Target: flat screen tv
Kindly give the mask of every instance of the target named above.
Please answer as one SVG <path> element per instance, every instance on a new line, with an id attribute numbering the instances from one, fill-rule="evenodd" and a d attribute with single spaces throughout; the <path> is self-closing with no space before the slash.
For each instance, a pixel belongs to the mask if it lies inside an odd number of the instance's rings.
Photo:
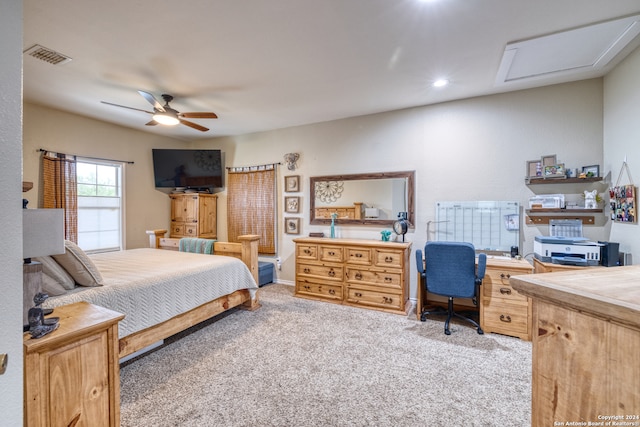
<path id="1" fill-rule="evenodd" d="M 224 168 L 221 150 L 166 149 L 152 149 L 155 184 L 156 188 L 174 188 L 179 187 L 199 189 L 204 188 L 223 187 Z"/>

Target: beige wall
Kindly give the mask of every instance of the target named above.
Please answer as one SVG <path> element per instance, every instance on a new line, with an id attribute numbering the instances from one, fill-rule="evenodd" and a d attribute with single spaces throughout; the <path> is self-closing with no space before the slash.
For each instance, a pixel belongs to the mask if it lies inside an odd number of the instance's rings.
<path id="1" fill-rule="evenodd" d="M 625 173 L 620 180 L 621 185 L 633 182 L 637 187 L 640 182 L 640 85 L 638 77 L 640 73 L 640 47 L 633 52 L 604 79 L 605 96 L 604 101 L 604 161 L 605 169 L 611 171 L 611 178 L 612 186 L 616 183 L 625 157 L 631 173 L 631 177 Z M 620 242 L 620 251 L 632 253 L 634 265 L 640 263 L 640 229 L 638 224 L 618 223 L 612 223 L 610 241 Z"/>
<path id="2" fill-rule="evenodd" d="M 168 201 L 165 195 L 153 189 L 150 147 L 221 148 L 225 153 L 226 166 L 242 166 L 279 162 L 287 152 L 300 152 L 299 168 L 294 173 L 281 166 L 278 178 L 279 188 L 279 252 L 283 266 L 278 279 L 289 284 L 294 281 L 294 236 L 282 233 L 283 195 L 282 191 L 283 175 L 301 175 L 302 219 L 301 235 L 320 230 L 328 232 L 327 227 L 309 225 L 309 176 L 332 174 L 408 170 L 416 170 L 416 226 L 406 238 L 414 243 L 414 249 L 423 247 L 426 240 L 426 222 L 435 219 L 435 202 L 457 200 L 515 200 L 525 205 L 533 193 L 524 183 L 525 161 L 554 153 L 570 168 L 602 163 L 602 79 L 585 81 L 530 90 L 464 100 L 429 106 L 233 137 L 219 138 L 188 144 L 32 105 L 25 107 L 25 176 L 36 180 L 38 159 L 36 150 L 41 147 L 64 152 L 136 161 L 135 165 L 127 168 L 127 247 L 144 246 L 144 229 L 168 226 Z M 380 227 L 340 227 L 340 236 L 380 239 Z M 546 228 L 523 226 L 521 248 L 525 254 L 532 253 L 534 235 L 546 233 Z M 219 199 L 219 237 L 226 240 L 226 193 L 222 192 Z M 586 234 L 593 239 L 603 239 L 607 230 L 602 227 L 586 227 Z M 579 190 L 550 188 L 548 192 L 566 192 Z M 416 282 L 412 268 L 412 284 Z"/>
<path id="3" fill-rule="evenodd" d="M 299 170 L 291 172 L 284 167 L 280 169 L 279 185 L 285 175 L 297 174 L 301 176 L 302 214 L 302 235 L 321 230 L 328 234 L 328 227 L 309 226 L 309 177 L 316 175 L 405 170 L 416 170 L 416 228 L 405 237 L 414 243 L 413 249 L 422 248 L 426 240 L 426 222 L 435 219 L 435 202 L 440 201 L 463 200 L 516 200 L 525 205 L 533 194 L 524 183 L 525 161 L 553 153 L 570 168 L 602 163 L 602 79 L 586 81 L 531 90 L 465 100 L 429 106 L 234 137 L 217 139 L 197 144 L 203 146 L 215 145 L 227 151 L 227 165 L 250 165 L 282 161 L 285 153 L 300 152 Z M 284 234 L 279 220 L 279 252 L 283 264 L 280 280 L 294 283 L 294 236 Z M 340 236 L 379 239 L 381 229 L 376 227 L 339 227 Z M 534 235 L 548 232 L 546 228 L 523 226 L 521 245 L 525 254 L 532 252 Z M 603 239 L 605 231 L 602 227 L 586 227 L 586 234 L 593 239 Z M 545 188 L 551 192 L 580 191 L 573 188 Z M 284 193 L 278 194 L 279 210 L 282 214 Z M 223 205 L 226 199 L 222 193 L 220 200 Z M 416 282 L 412 267 L 412 283 Z"/>

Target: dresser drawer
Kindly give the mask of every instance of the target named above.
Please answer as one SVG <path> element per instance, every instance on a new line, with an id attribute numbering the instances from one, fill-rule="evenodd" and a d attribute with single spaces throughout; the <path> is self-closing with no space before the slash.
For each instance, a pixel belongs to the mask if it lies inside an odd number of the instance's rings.
<path id="1" fill-rule="evenodd" d="M 296 244 L 296 252 L 297 259 L 304 260 L 318 260 L 318 246 L 311 244 Z"/>
<path id="2" fill-rule="evenodd" d="M 382 292 L 348 286 L 346 299 L 348 303 L 359 305 L 371 306 L 396 310 L 400 310 L 404 305 L 400 294 L 389 292 Z"/>
<path id="3" fill-rule="evenodd" d="M 512 336 L 517 336 L 526 339 L 529 333 L 529 311 L 528 306 L 500 302 L 486 298 L 481 302 L 483 303 L 482 310 L 483 324 L 482 326 L 486 332 L 494 332 Z"/>
<path id="4" fill-rule="evenodd" d="M 402 285 L 402 275 L 401 270 L 388 271 L 386 270 L 360 269 L 356 267 L 346 267 L 346 278 L 349 283 L 358 284 L 366 284 L 395 289 L 401 289 Z"/>
<path id="5" fill-rule="evenodd" d="M 341 302 L 343 298 L 342 291 L 342 284 L 337 284 L 325 283 L 318 281 L 303 279 L 298 279 L 296 282 L 296 295 L 315 297 Z"/>
<path id="6" fill-rule="evenodd" d="M 197 237 L 198 235 L 198 225 L 196 224 L 185 224 L 184 227 L 184 236 L 187 237 Z"/>
<path id="7" fill-rule="evenodd" d="M 323 279 L 329 280 L 333 280 L 341 282 L 344 280 L 344 271 L 342 266 L 336 266 L 321 264 L 305 264 L 301 263 L 296 265 L 296 274 L 304 276 L 311 276 Z"/>
<path id="8" fill-rule="evenodd" d="M 335 246 L 323 246 L 325 245 L 319 247 L 320 260 L 330 262 L 343 262 L 343 248 Z"/>
<path id="9" fill-rule="evenodd" d="M 367 248 L 347 247 L 345 249 L 346 261 L 351 264 L 367 265 L 371 265 L 372 261 L 372 253 L 371 249 Z"/>
<path id="10" fill-rule="evenodd" d="M 388 267 L 401 268 L 403 264 L 403 251 L 382 250 L 376 249 L 375 254 L 374 264 L 379 267 Z"/>
<path id="11" fill-rule="evenodd" d="M 486 273 L 481 286 L 483 296 L 491 298 L 496 298 L 506 300 L 509 302 L 515 303 L 528 304 L 528 300 L 527 297 L 521 295 L 510 286 L 510 279 L 511 275 L 518 275 L 519 273 L 514 274 L 513 272 L 505 271 L 491 270 L 487 269 Z"/>

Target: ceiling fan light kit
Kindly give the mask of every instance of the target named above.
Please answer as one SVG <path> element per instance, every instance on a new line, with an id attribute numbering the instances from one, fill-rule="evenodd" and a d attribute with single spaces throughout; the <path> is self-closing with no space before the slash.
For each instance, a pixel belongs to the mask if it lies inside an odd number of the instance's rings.
<path id="1" fill-rule="evenodd" d="M 212 112 L 193 112 L 181 113 L 169 106 L 169 102 L 173 101 L 173 96 L 166 94 L 162 94 L 162 97 L 165 102 L 164 106 L 158 102 L 156 98 L 150 93 L 138 90 L 138 93 L 146 99 L 153 107 L 153 111 L 148 111 L 135 108 L 102 101 L 105 104 L 128 109 L 145 112 L 152 115 L 152 120 L 145 125 L 150 126 L 154 126 L 158 124 L 173 126 L 178 124 L 182 124 L 197 130 L 204 132 L 208 131 L 209 129 L 196 123 L 185 120 L 183 118 L 214 119 L 218 116 Z"/>
<path id="2" fill-rule="evenodd" d="M 180 123 L 179 119 L 176 117 L 166 113 L 157 113 L 152 116 L 152 117 L 154 121 L 160 124 L 172 126 Z"/>

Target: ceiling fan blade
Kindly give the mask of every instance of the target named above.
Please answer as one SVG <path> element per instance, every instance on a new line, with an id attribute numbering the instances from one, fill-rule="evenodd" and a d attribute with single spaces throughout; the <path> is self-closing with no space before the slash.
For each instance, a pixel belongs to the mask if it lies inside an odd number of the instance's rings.
<path id="1" fill-rule="evenodd" d="M 154 114 L 154 112 L 144 110 L 136 108 L 125 106 L 108 102 L 102 101 L 100 102 L 107 105 L 109 105 L 114 106 L 122 108 L 130 109 L 132 110 L 144 112 L 150 114 Z"/>
<path id="2" fill-rule="evenodd" d="M 181 124 L 182 122 L 182 124 L 190 127 L 200 131 L 205 132 L 209 130 L 209 129 L 198 124 L 188 121 L 180 119 L 179 120 Z"/>
<path id="3" fill-rule="evenodd" d="M 158 124 L 155 120 L 152 120 L 148 122 L 144 125 L 149 126 L 154 126 Z"/>
<path id="4" fill-rule="evenodd" d="M 153 106 L 155 110 L 162 112 L 166 112 L 165 111 L 164 107 L 160 104 L 152 94 L 139 90 L 138 89 L 138 93 L 142 96 Z"/>
<path id="5" fill-rule="evenodd" d="M 214 113 L 212 112 L 187 112 L 185 113 L 180 113 L 178 117 L 191 118 L 215 119 L 219 117 Z"/>

